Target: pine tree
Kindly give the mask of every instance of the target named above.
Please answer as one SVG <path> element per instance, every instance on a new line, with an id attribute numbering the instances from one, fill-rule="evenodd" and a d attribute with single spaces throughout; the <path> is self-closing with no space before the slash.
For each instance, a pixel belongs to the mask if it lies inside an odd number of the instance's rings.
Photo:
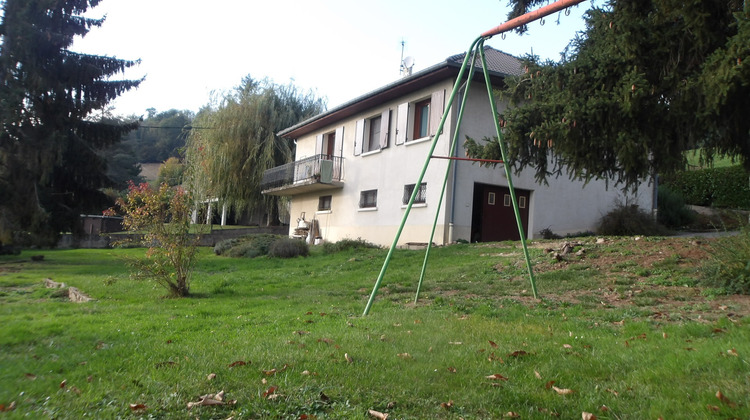
<path id="1" fill-rule="evenodd" d="M 541 61 L 536 57 L 525 57 L 525 73 L 509 83 L 500 94 L 512 103 L 501 117 L 505 122 L 504 136 L 509 146 L 508 160 L 518 169 L 527 166 L 535 167 L 538 181 L 563 174 L 582 179 L 606 178 L 630 187 L 657 173 L 668 173 L 684 168 L 684 150 L 701 147 L 706 160 L 718 153 L 738 157 L 750 168 L 750 76 L 750 11 L 738 0 L 611 0 L 603 7 L 587 11 L 585 32 L 571 42 L 566 56 L 559 62 Z M 497 146 L 470 140 L 467 144 L 469 155 L 497 159 Z M 512 0 L 520 13 L 541 0 Z"/>
<path id="2" fill-rule="evenodd" d="M 7 242 L 25 237 L 38 244 L 53 244 L 61 231 L 76 231 L 79 214 L 106 208 L 100 188 L 107 185 L 105 161 L 96 152 L 119 141 L 122 135 L 137 127 L 137 123 L 115 125 L 92 119 L 92 113 L 103 108 L 120 94 L 139 85 L 142 80 L 114 80 L 110 78 L 139 63 L 106 56 L 81 54 L 69 50 L 75 38 L 86 35 L 91 28 L 101 26 L 105 19 L 84 18 L 83 13 L 99 4 L 99 0 L 2 0 L 0 4 L 4 13 L 0 27 L 0 176 L 0 241 Z"/>

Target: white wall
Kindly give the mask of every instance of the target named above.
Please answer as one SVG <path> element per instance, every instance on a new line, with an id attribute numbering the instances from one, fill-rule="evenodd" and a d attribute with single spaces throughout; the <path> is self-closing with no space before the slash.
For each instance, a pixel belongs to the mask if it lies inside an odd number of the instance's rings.
<path id="1" fill-rule="evenodd" d="M 529 225 L 526 233 L 529 238 L 539 237 L 539 231 L 549 227 L 555 234 L 563 235 L 586 231 L 593 231 L 600 218 L 614 208 L 618 202 L 636 203 L 642 208 L 650 212 L 652 205 L 652 186 L 645 182 L 639 187 L 635 196 L 626 196 L 611 181 L 608 189 L 604 180 L 590 182 L 586 185 L 580 181 L 570 181 L 566 174 L 558 178 L 548 178 L 548 185 L 538 184 L 534 178 L 535 169 L 526 167 L 520 174 L 511 173 L 514 188 L 531 190 L 529 209 Z M 455 202 L 451 204 L 455 210 L 453 218 L 454 226 L 454 234 L 450 241 L 470 238 L 474 182 L 504 186 L 508 185 L 502 165 L 495 167 L 480 167 L 478 163 L 456 162 L 456 187 Z M 482 84 L 474 84 L 472 89 L 461 126 L 461 139 L 467 135 L 479 141 L 484 137 L 495 138 L 495 129 L 493 121 L 489 117 L 489 105 L 486 90 Z M 497 111 L 501 113 L 505 105 L 499 103 Z M 463 156 L 464 152 L 459 151 L 459 156 Z"/>
<path id="2" fill-rule="evenodd" d="M 399 104 L 427 98 L 437 89 L 445 89 L 447 98 L 453 86 L 451 80 L 425 89 L 354 116 L 340 125 L 333 125 L 307 135 L 297 140 L 297 153 L 296 160 L 315 155 L 316 135 L 332 132 L 343 124 L 343 189 L 329 190 L 294 196 L 292 200 L 290 235 L 296 225 L 295 221 L 303 211 L 308 220 L 315 216 L 319 221 L 323 239 L 331 242 L 345 238 L 362 238 L 381 245 L 391 245 L 406 210 L 402 203 L 404 184 L 415 184 L 423 168 L 432 144 L 431 140 L 410 142 L 396 146 L 397 109 Z M 442 244 L 445 240 L 445 207 L 438 204 L 448 160 L 432 160 L 422 182 L 427 182 L 427 193 L 426 204 L 413 207 L 398 243 L 403 245 L 409 242 L 428 242 L 436 211 L 440 208 L 439 220 L 434 242 Z M 376 152 L 354 156 L 355 126 L 358 119 L 376 117 L 389 108 L 391 112 L 389 147 Z M 359 210 L 360 191 L 378 189 L 377 210 Z M 318 198 L 324 195 L 332 195 L 331 212 L 317 212 Z M 447 156 L 449 136 L 442 134 L 433 154 Z M 444 127 L 444 133 L 451 132 L 451 123 L 449 119 Z"/>

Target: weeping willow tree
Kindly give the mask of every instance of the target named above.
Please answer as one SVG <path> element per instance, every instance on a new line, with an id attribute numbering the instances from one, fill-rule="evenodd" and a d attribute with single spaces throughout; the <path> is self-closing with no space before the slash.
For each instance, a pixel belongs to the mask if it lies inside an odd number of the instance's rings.
<path id="1" fill-rule="evenodd" d="M 260 183 L 265 170 L 290 162 L 295 154 L 293 141 L 278 137 L 276 133 L 325 110 L 325 100 L 316 96 L 312 91 L 303 92 L 292 84 L 280 85 L 268 79 L 256 80 L 249 77 L 244 78 L 241 85 L 224 95 L 217 105 L 204 108 L 196 116 L 187 144 L 186 154 L 188 183 L 199 201 L 215 198 L 238 214 L 247 211 L 262 209 L 269 215 L 268 224 L 278 223 L 278 197 L 263 196 L 260 192 Z"/>

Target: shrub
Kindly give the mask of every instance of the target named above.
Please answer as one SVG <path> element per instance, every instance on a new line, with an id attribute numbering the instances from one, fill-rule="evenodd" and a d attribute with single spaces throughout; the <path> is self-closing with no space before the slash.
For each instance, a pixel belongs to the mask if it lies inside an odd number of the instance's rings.
<path id="1" fill-rule="evenodd" d="M 544 239 L 561 239 L 560 235 L 554 233 L 551 229 L 551 227 L 547 227 L 539 231 L 539 235 Z"/>
<path id="2" fill-rule="evenodd" d="M 665 226 L 673 228 L 683 227 L 693 222 L 695 218 L 695 213 L 687 207 L 681 194 L 664 185 L 658 186 L 658 196 L 657 200 L 658 206 L 658 221 Z"/>
<path id="3" fill-rule="evenodd" d="M 270 257 L 283 258 L 292 258 L 300 256 L 309 256 L 309 248 L 307 243 L 300 239 L 288 238 L 281 238 L 273 242 L 268 250 L 268 254 Z"/>
<path id="4" fill-rule="evenodd" d="M 323 244 L 323 249 L 324 253 L 329 254 L 349 250 L 369 249 L 376 248 L 381 248 L 377 245 L 369 242 L 361 238 L 353 239 L 346 238 L 333 243 L 329 243 L 327 242 Z"/>
<path id="5" fill-rule="evenodd" d="M 750 208 L 750 183 L 748 177 L 748 172 L 740 165 L 727 167 L 705 169 L 679 172 L 662 178 L 662 184 L 682 194 L 687 204 L 731 208 L 739 208 L 746 209 Z"/>
<path id="6" fill-rule="evenodd" d="M 131 233 L 130 237 L 120 243 L 137 242 L 148 247 L 145 258 L 130 259 L 126 263 L 132 268 L 131 278 L 151 280 L 163 287 L 175 298 L 189 295 L 190 279 L 195 259 L 199 237 L 190 233 L 191 200 L 187 192 L 180 188 L 172 188 L 163 183 L 156 189 L 145 183 L 136 185 L 131 180 L 126 198 L 118 200 L 117 204 L 124 214 L 123 227 Z M 112 208 L 107 213 L 115 213 Z"/>
<path id="7" fill-rule="evenodd" d="M 600 235 L 625 236 L 637 235 L 654 236 L 667 234 L 669 232 L 665 228 L 657 223 L 650 214 L 633 204 L 619 204 L 618 206 L 600 219 L 596 233 Z"/>
<path id="8" fill-rule="evenodd" d="M 719 288 L 728 294 L 750 294 L 750 228 L 746 227 L 737 235 L 717 239 L 711 243 L 709 252 L 710 258 L 701 268 L 701 281 L 704 286 Z"/>
<path id="9" fill-rule="evenodd" d="M 261 234 L 257 235 L 250 235 L 237 238 L 227 239 L 216 244 L 213 251 L 218 255 L 224 255 L 230 257 L 236 257 L 252 258 L 268 254 L 271 244 L 277 240 L 284 237 L 278 235 L 266 234 Z"/>

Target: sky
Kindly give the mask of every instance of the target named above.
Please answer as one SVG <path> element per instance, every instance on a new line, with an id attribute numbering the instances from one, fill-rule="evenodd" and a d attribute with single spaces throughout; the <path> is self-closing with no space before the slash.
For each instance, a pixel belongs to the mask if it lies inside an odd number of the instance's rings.
<path id="1" fill-rule="evenodd" d="M 111 56 L 129 60 L 141 59 L 140 65 L 126 71 L 121 77 L 129 79 L 146 78 L 139 88 L 123 94 L 111 104 L 118 115 L 146 115 L 146 109 L 154 107 L 158 113 L 172 109 L 197 111 L 225 92 L 239 85 L 247 75 L 255 79 L 269 78 L 279 84 L 292 83 L 299 88 L 327 98 L 329 109 L 398 79 L 404 41 L 403 55 L 414 57 L 414 72 L 436 64 L 452 55 L 464 52 L 481 33 L 504 23 L 509 10 L 506 0 L 382 0 L 378 1 L 328 0 L 102 0 L 100 4 L 86 13 L 88 17 L 106 17 L 104 24 L 76 41 L 71 49 L 78 52 Z M 571 8 L 569 16 L 561 12 L 548 16 L 543 24 L 536 22 L 529 24 L 529 34 L 520 36 L 510 32 L 505 38 L 495 36 L 484 44 L 519 57 L 532 52 L 544 59 L 558 60 L 561 52 L 583 26 L 581 15 L 592 5 L 588 0 Z"/>

